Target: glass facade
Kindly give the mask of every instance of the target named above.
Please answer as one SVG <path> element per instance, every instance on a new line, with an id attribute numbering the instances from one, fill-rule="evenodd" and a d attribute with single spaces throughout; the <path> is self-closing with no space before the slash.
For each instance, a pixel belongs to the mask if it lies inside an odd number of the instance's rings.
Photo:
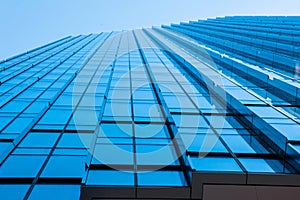
<path id="1" fill-rule="evenodd" d="M 300 187 L 300 112 L 299 108 L 300 96 L 300 17 L 225 17 L 139 30 L 83 35 L 65 38 L 0 62 L 0 199 L 194 199 L 202 199 L 204 184 L 289 186 Z"/>

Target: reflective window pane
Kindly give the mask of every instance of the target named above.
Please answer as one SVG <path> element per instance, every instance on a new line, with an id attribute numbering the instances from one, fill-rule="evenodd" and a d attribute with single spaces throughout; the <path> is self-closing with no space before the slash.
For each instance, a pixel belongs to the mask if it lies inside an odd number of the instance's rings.
<path id="1" fill-rule="evenodd" d="M 151 172 L 139 172 L 138 175 L 138 185 L 141 186 L 187 186 L 187 184 L 185 180 L 183 172 L 177 171 L 155 171 Z"/>
<path id="2" fill-rule="evenodd" d="M 28 199 L 31 200 L 38 200 L 42 199 L 45 200 L 54 200 L 52 199 L 59 200 L 68 200 L 79 199 L 80 195 L 80 185 L 45 185 L 39 184 L 41 185 L 35 185 Z"/>
<path id="3" fill-rule="evenodd" d="M 31 185 L 27 185 L 11 184 L 4 184 L 6 185 L 1 184 L 0 187 L 0 195 L 1 199 L 10 200 L 14 200 L 23 199 L 25 197 L 26 193 L 30 186 Z"/>
<path id="4" fill-rule="evenodd" d="M 86 156 L 52 156 L 48 162 L 43 172 L 42 173 L 41 177 L 45 178 L 45 177 L 49 178 L 53 177 L 58 178 L 80 178 L 82 177 L 85 170 L 85 166 L 84 165 L 86 160 Z"/>
<path id="5" fill-rule="evenodd" d="M 239 166 L 235 161 L 233 158 L 223 157 L 205 157 L 201 158 L 195 157 L 189 157 L 192 167 L 198 171 L 206 171 L 225 172 L 242 172 L 241 168 Z"/>
<path id="6" fill-rule="evenodd" d="M 90 170 L 88 174 L 86 185 L 100 185 L 107 186 L 111 185 L 118 186 L 122 185 L 125 186 L 133 186 L 134 184 L 134 175 L 132 172 L 128 172 L 113 170 Z"/>
<path id="7" fill-rule="evenodd" d="M 57 140 L 59 136 L 59 133 L 37 133 L 33 132 L 28 134 L 19 146 L 20 147 L 42 147 L 46 148 L 47 147 L 49 148 L 53 147 L 53 146 Z"/>
<path id="8" fill-rule="evenodd" d="M 35 177 L 39 171 L 46 158 L 46 156 L 36 156 L 32 155 L 28 156 L 18 155 L 11 155 L 3 164 L 0 169 L 0 177 L 23 177 L 21 178 L 30 177 Z"/>

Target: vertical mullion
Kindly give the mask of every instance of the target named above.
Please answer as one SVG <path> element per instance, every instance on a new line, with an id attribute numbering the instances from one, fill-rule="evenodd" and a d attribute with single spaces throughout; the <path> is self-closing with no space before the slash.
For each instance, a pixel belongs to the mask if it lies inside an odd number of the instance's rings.
<path id="1" fill-rule="evenodd" d="M 139 49 L 140 54 L 145 68 L 146 69 L 146 73 L 151 82 L 151 85 L 154 91 L 157 100 L 159 105 L 160 105 L 164 108 L 161 110 L 166 121 L 166 125 L 169 133 L 173 142 L 174 147 L 179 161 L 180 162 L 180 166 L 185 177 L 188 185 L 189 187 L 191 184 L 191 179 L 188 173 L 188 167 L 183 159 L 184 153 L 181 152 L 180 148 L 175 135 L 174 130 L 177 132 L 177 129 L 172 118 L 170 113 L 162 96 L 161 96 L 159 88 L 156 83 L 155 79 L 151 70 L 149 67 L 149 64 L 143 50 L 140 45 L 136 34 L 136 31 L 133 32 L 136 43 Z"/>

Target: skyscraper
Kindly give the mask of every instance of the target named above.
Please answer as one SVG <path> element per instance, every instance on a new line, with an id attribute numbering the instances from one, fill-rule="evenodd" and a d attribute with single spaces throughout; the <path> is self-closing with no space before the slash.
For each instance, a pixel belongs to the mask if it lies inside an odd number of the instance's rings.
<path id="1" fill-rule="evenodd" d="M 300 128 L 299 124 L 300 80 L 300 17 L 226 17 L 139 30 L 83 35 L 65 38 L 3 61 L 0 65 L 0 199 L 201 199 L 292 199 L 300 195 Z"/>

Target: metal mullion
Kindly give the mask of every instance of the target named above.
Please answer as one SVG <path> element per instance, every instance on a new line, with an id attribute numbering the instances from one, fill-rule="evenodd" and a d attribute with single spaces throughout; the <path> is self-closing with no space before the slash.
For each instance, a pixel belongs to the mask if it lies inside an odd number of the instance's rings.
<path id="1" fill-rule="evenodd" d="M 266 104 L 282 114 L 296 123 L 299 124 L 299 122 L 295 119 L 290 116 L 289 115 L 289 114 L 283 112 L 277 108 L 275 107 L 264 99 L 260 97 L 255 93 L 251 91 L 247 90 L 239 84 L 235 82 L 230 78 L 222 73 L 215 69 L 205 62 L 199 60 L 199 62 L 202 62 L 205 66 L 214 71 L 226 79 L 231 82 L 238 87 L 254 96 Z M 186 53 L 194 57 L 192 54 L 184 50 L 182 50 Z M 160 34 L 165 35 L 165 33 L 161 33 L 160 31 L 156 31 Z M 160 44 L 158 41 L 157 43 L 160 45 Z M 146 31 L 147 33 L 150 31 Z M 172 57 L 172 55 L 169 56 Z M 188 67 L 187 70 L 189 70 Z"/>
<path id="2" fill-rule="evenodd" d="M 115 63 L 115 59 L 114 61 L 111 66 L 113 66 L 112 67 L 107 85 L 106 90 L 104 94 L 104 100 L 102 104 L 102 106 L 103 108 L 98 117 L 100 118 L 99 122 L 96 127 L 94 132 L 95 134 L 96 135 L 92 145 L 91 146 L 91 153 L 90 157 L 91 158 L 87 157 L 86 166 L 88 169 L 90 168 L 93 157 L 95 150 L 96 143 L 97 141 L 97 137 L 96 133 L 99 131 L 103 116 L 104 109 L 104 105 L 106 104 L 107 99 L 106 97 L 108 93 L 110 86 L 114 70 L 113 70 Z M 115 38 L 113 38 L 113 41 L 110 41 L 109 46 L 106 50 L 98 66 L 98 68 L 100 67 L 102 62 L 105 58 L 105 56 L 108 52 L 109 53 L 110 48 L 109 48 L 113 43 L 114 42 Z M 119 45 L 121 41 L 122 37 L 122 34 L 119 39 L 118 46 L 116 50 L 115 51 L 115 57 L 118 53 L 119 49 Z M 82 183 L 86 181 L 85 180 L 87 177 L 88 170 L 86 170 L 86 174 L 83 176 Z M 91 60 L 93 58 L 92 56 Z M 96 69 L 95 72 L 97 71 Z M 91 79 L 92 81 L 92 78 Z"/>
<path id="3" fill-rule="evenodd" d="M 233 157 L 238 164 L 245 173 L 247 173 L 247 171 L 243 165 L 242 165 L 238 159 L 238 155 L 237 157 L 236 154 L 230 150 L 230 149 L 224 140 L 221 138 L 219 133 L 212 127 L 211 129 L 213 130 L 215 134 L 217 134 L 218 137 L 219 135 L 220 140 L 227 150 L 229 150 L 229 151 L 233 156 Z M 209 121 L 206 118 L 204 119 L 207 121 Z M 175 59 L 173 58 L 176 62 L 176 57 Z M 178 66 L 182 66 L 184 65 L 180 65 Z M 195 78 L 195 77 L 193 79 L 197 80 Z M 171 57 L 173 56 L 168 55 Z M 179 61 L 178 61 L 179 63 L 181 62 Z M 184 68 L 183 70 L 185 71 Z M 211 128 L 211 125 L 210 126 Z"/>
<path id="4" fill-rule="evenodd" d="M 147 75 L 151 82 L 151 86 L 153 89 L 158 102 L 165 109 L 161 109 L 163 115 L 166 120 L 166 125 L 168 129 L 168 131 L 172 139 L 175 150 L 176 153 L 182 169 L 182 171 L 187 182 L 187 185 L 190 186 L 191 184 L 191 179 L 188 173 L 188 167 L 185 162 L 183 158 L 184 154 L 181 154 L 181 151 L 176 139 L 175 140 L 175 135 L 173 131 L 173 128 L 177 129 L 176 128 L 173 121 L 172 116 L 169 111 L 163 98 L 160 93 L 159 87 L 157 85 L 154 77 L 152 72 L 150 68 L 146 57 L 144 53 L 139 44 L 135 31 L 133 32 L 135 40 L 139 49 L 139 51 L 147 73 Z"/>
<path id="5" fill-rule="evenodd" d="M 57 80 L 65 74 L 71 69 L 72 69 L 72 66 L 75 65 L 81 58 L 85 56 L 86 55 L 82 55 L 81 57 L 76 60 L 73 65 L 69 67 L 66 71 L 59 76 L 59 78 L 49 85 L 50 86 L 46 89 L 27 106 L 20 112 L 18 114 L 5 128 L 21 115 L 22 115 L 24 111 L 28 108 L 35 102 L 40 99 L 38 98 L 43 95 L 51 86 L 55 84 Z M 0 160 L 0 165 L 8 158 L 9 154 L 17 148 L 18 144 L 20 144 L 25 137 L 26 137 L 28 133 L 26 133 L 18 143 L 14 145 L 14 148 L 10 150 L 10 151 L 6 157 L 1 161 Z M 74 79 L 75 77 L 74 75 L 69 81 L 69 83 L 65 85 L 65 87 L 61 90 L 60 94 L 64 93 L 63 92 Z M 51 105 L 50 103 L 48 108 L 44 113 L 48 111 L 48 110 Z M 57 99 L 60 95 L 57 95 Z M 41 115 L 40 118 L 42 117 Z"/>
<path id="6" fill-rule="evenodd" d="M 220 33 L 224 33 L 222 31 L 226 32 L 227 35 L 226 38 L 226 40 L 233 42 L 235 42 L 235 39 L 234 34 L 238 34 L 232 31 L 232 28 L 231 30 L 227 28 L 228 29 L 215 30 L 217 29 L 209 29 L 209 31 L 212 31 L 215 36 L 221 39 L 226 37 L 221 36 Z M 200 32 L 205 35 L 210 35 L 204 32 L 202 27 L 195 26 L 194 24 L 184 24 L 179 26 L 186 27 L 190 28 L 188 29 L 196 33 L 198 33 Z M 260 49 L 261 49 L 273 52 L 274 49 L 269 45 L 263 45 L 264 48 L 261 48 L 259 44 L 255 43 L 254 43 L 255 48 Z M 246 35 L 242 34 L 243 40 L 238 40 L 239 42 L 237 43 L 241 43 L 250 46 L 254 44 L 250 42 L 245 40 L 245 39 L 250 37 L 248 36 L 244 36 Z M 294 56 L 289 55 L 291 54 L 284 53 L 280 51 L 276 50 L 276 53 L 283 56 L 287 57 L 291 59 L 294 59 Z M 278 42 L 277 42 L 272 41 L 268 40 L 273 43 L 274 46 L 276 46 Z M 257 40 L 263 41 L 265 41 L 261 39 L 259 39 Z M 250 35 L 251 38 L 253 38 L 253 35 Z M 255 39 L 255 34 L 254 37 Z"/>
<path id="7" fill-rule="evenodd" d="M 225 147 L 233 158 L 237 157 L 233 151 L 232 153 L 232 151 L 223 139 L 223 138 L 220 137 L 220 135 L 210 123 L 208 119 L 207 119 L 203 113 L 198 107 L 197 105 L 190 96 L 185 90 L 184 88 L 179 82 L 176 77 L 172 74 L 170 70 L 163 61 L 158 54 L 154 51 L 154 52 L 163 64 L 170 74 L 171 75 L 182 90 L 184 93 L 192 103 L 198 110 L 199 113 L 210 127 L 210 129 L 212 129 L 215 135 L 218 136 L 218 137 L 221 142 Z M 244 170 L 246 169 L 241 168 Z M 205 89 L 204 87 L 203 89 Z"/>
<path id="8" fill-rule="evenodd" d="M 129 38 L 129 34 L 132 33 L 128 31 L 127 33 L 128 49 L 128 55 L 129 70 L 130 86 L 130 95 L 131 113 L 131 117 L 132 121 L 131 123 L 132 127 L 132 131 L 133 149 L 133 158 L 134 162 L 133 164 L 134 170 L 133 168 L 134 176 L 134 186 L 137 187 L 138 187 L 138 173 L 137 175 L 138 169 L 137 159 L 136 154 L 137 156 L 136 145 L 135 129 L 134 114 L 133 97 L 132 80 L 132 72 L 131 63 L 130 59 L 131 59 L 130 55 Z M 135 190 L 135 196 L 137 196 L 137 190 Z"/>
<path id="9" fill-rule="evenodd" d="M 35 185 L 39 179 L 43 171 L 47 165 L 49 161 L 52 156 L 54 151 L 65 131 L 69 123 L 72 119 L 73 118 L 73 114 L 71 114 L 71 115 L 67 121 L 64 127 L 56 141 L 47 157 L 39 171 L 33 182 L 27 192 L 25 197 L 23 198 L 26 200 L 28 199 Z M 95 50 L 94 54 L 96 53 L 99 48 L 103 45 L 105 41 Z M 76 106 L 76 107 L 78 106 L 80 102 L 81 101 L 79 101 Z M 91 57 L 90 57 L 89 60 L 93 58 Z M 84 65 L 82 68 L 83 68 L 86 66 Z M 84 90 L 86 91 L 88 87 Z M 88 63 L 88 59 L 87 62 L 84 64 Z M 80 100 L 83 98 L 81 96 L 81 98 Z M 110 35 L 106 38 L 107 39 Z M 98 68 L 100 66 L 99 64 Z M 65 90 L 67 88 L 66 86 Z M 95 70 L 95 72 L 94 75 L 96 72 Z M 74 77 L 75 79 L 75 76 Z M 92 78 L 91 79 L 92 81 Z M 76 111 L 76 108 L 75 109 Z"/>
<path id="10" fill-rule="evenodd" d="M 247 170 L 245 168 L 234 153 L 233 152 L 226 143 L 220 136 L 220 135 L 210 123 L 206 117 L 205 118 L 203 114 L 200 109 L 199 111 L 200 115 L 204 117 L 204 119 L 209 126 L 212 131 L 218 136 L 221 142 L 237 163 L 239 166 L 243 171 L 243 172 L 247 173 Z M 179 61 L 174 58 L 170 57 L 179 65 L 177 66 L 181 66 Z M 189 98 L 190 98 L 188 94 L 187 94 L 185 90 L 183 90 Z M 150 34 L 150 33 L 144 30 L 147 33 L 145 34 Z M 157 44 L 158 46 L 162 46 L 158 43 Z M 189 73 L 187 74 L 190 76 L 192 76 Z M 195 105 L 194 101 L 191 102 Z M 150 37 L 154 37 L 152 34 Z M 154 41 L 156 42 L 155 38 Z M 182 69 L 185 71 L 187 70 Z M 175 79 L 176 81 L 178 80 L 176 79 Z M 181 84 L 180 87 L 182 87 Z M 196 79 L 195 80 L 198 82 Z"/>
<path id="11" fill-rule="evenodd" d="M 2 61 L 0 61 L 0 64 L 4 64 L 8 61 L 19 58 L 19 57 L 27 55 L 28 53 L 32 53 L 32 52 L 40 50 L 47 47 L 48 46 L 55 44 L 57 45 L 56 46 L 48 48 L 42 51 L 42 52 L 31 57 L 30 56 L 24 59 L 11 64 L 9 65 L 11 66 L 6 66 L 2 69 L 0 69 L 0 72 L 5 71 L 5 70 L 17 65 L 23 62 L 40 55 L 46 52 L 50 49 L 53 49 L 61 45 L 63 45 L 68 42 L 74 40 L 74 39 L 79 37 L 80 36 L 74 37 L 69 36 L 64 38 L 63 38 L 57 41 L 55 41 L 49 44 L 47 44 L 41 47 L 39 47 L 35 49 L 31 50 L 27 52 L 13 57 Z M 68 39 L 66 38 L 71 38 L 68 40 L 63 42 L 61 41 Z M 58 44 L 56 44 L 58 42 L 62 42 Z"/>
<path id="12" fill-rule="evenodd" d="M 207 42 L 208 40 L 209 47 L 213 46 L 213 47 L 217 48 L 219 52 L 222 51 L 224 51 L 227 55 L 231 55 L 230 47 L 229 47 L 225 45 L 221 45 L 216 42 L 211 41 L 206 39 L 201 39 Z M 267 71 L 269 71 L 275 73 L 280 76 L 287 78 L 294 81 L 299 81 L 290 75 L 287 75 L 291 73 L 290 71 L 283 71 L 288 74 L 286 74 L 277 71 L 267 67 L 263 66 L 263 69 Z M 256 62 L 260 62 L 261 64 L 266 65 L 266 64 L 261 62 L 261 59 L 257 61 L 258 60 L 254 60 L 255 56 L 256 55 L 252 56 L 254 55 L 249 53 L 247 57 L 243 56 L 245 52 L 240 51 L 239 56 L 241 56 L 244 58 L 249 59 Z M 179 26 L 174 27 L 174 28 L 191 32 L 199 34 L 192 29 L 194 28 L 189 28 L 189 30 L 187 30 L 186 26 L 181 27 Z M 286 54 L 281 53 L 280 51 L 276 51 L 276 54 L 279 55 L 286 57 L 290 59 L 294 59 L 295 58 L 294 56 L 290 56 Z M 263 49 L 261 50 L 269 52 L 272 50 L 268 49 Z M 273 59 L 271 60 L 269 60 L 269 62 L 273 62 L 275 60 Z M 275 68 L 278 69 L 278 65 L 279 67 L 278 63 Z M 253 61 L 252 63 L 247 61 L 249 63 L 252 65 L 253 65 Z M 239 60 L 243 60 L 244 59 L 238 58 Z M 255 48 L 260 49 L 259 47 L 255 47 Z M 206 35 L 204 34 L 202 33 L 202 35 Z M 172 31 L 172 28 L 168 28 L 171 29 Z M 198 40 L 200 39 L 195 39 Z"/>
<path id="13" fill-rule="evenodd" d="M 43 77 L 50 73 L 55 69 L 56 69 L 57 65 L 56 67 L 54 67 L 44 75 L 43 76 Z M 27 89 L 31 87 L 33 85 L 38 81 L 41 79 L 38 79 L 38 80 L 34 82 L 25 88 Z M 86 44 L 82 47 L 79 49 L 78 49 L 76 53 L 78 52 L 90 43 L 91 41 L 90 42 Z M 13 121 L 13 120 L 4 127 L 3 127 L 2 131 L 3 130 L 9 126 Z M 4 104 L 0 107 L 2 107 L 9 103 L 12 99 L 9 100 Z M 22 93 L 17 94 L 16 96 L 12 97 L 15 98 L 19 95 Z M 68 60 L 67 58 L 65 61 Z M 25 90 L 24 88 L 23 92 Z M 69 57 L 70 58 L 72 55 Z M 58 65 L 59 66 L 61 63 Z"/>
<path id="14" fill-rule="evenodd" d="M 66 61 L 74 55 L 74 54 L 75 53 L 71 54 L 66 58 L 65 59 L 64 61 L 55 66 L 51 69 L 45 74 L 41 77 L 38 78 L 30 84 L 26 86 L 26 87 L 23 91 L 29 88 L 37 82 L 42 78 L 44 77 L 58 67 L 64 62 Z M 28 80 L 34 76 L 42 71 L 42 70 L 47 69 L 48 66 L 47 66 L 43 68 L 42 69 L 31 76 L 27 78 L 23 81 L 21 82 L 24 82 Z M 3 102 L 1 106 L 0 104 L 0 108 L 1 108 L 7 104 L 12 99 L 16 97 L 20 94 L 22 93 L 19 93 L 15 95 L 9 100 L 4 103 Z M 93 41 L 95 38 L 93 40 L 88 41 L 88 43 L 84 44 L 86 45 L 80 47 L 79 49 L 75 51 L 76 53 L 78 52 Z M 3 95 L 10 92 L 13 89 L 17 88 L 19 85 L 19 84 L 15 86 L 9 90 L 2 94 Z M 67 53 L 64 54 L 67 55 Z M 59 60 L 59 59 L 60 58 L 56 59 Z M 49 65 L 51 65 L 50 63 Z"/>
<path id="15" fill-rule="evenodd" d="M 3 82 L 2 80 L 0 85 L 8 81 L 22 73 L 30 69 L 34 66 L 41 63 L 57 54 L 58 54 L 64 50 L 64 48 L 62 49 L 63 46 L 67 44 L 70 46 L 75 45 L 73 44 L 78 43 L 80 42 L 86 38 L 88 37 L 83 37 L 85 38 L 79 39 L 79 40 L 74 42 L 70 44 L 68 44 L 70 40 L 65 43 L 58 45 L 52 49 L 50 50 L 44 50 L 46 51 L 39 55 L 36 55 L 39 56 L 43 54 L 44 53 L 48 53 L 48 51 L 51 51 L 57 48 L 58 51 L 55 53 L 53 53 L 49 56 L 41 58 L 40 60 L 35 62 L 35 64 L 28 63 L 27 66 L 29 67 L 22 71 L 17 73 L 17 74 L 12 76 L 8 79 L 4 81 Z M 12 71 L 11 73 L 4 76 L 0 77 L 1 79 L 6 76 L 10 76 L 12 74 L 16 73 L 16 72 L 21 69 L 17 69 L 19 70 Z M 20 61 L 21 64 L 24 61 Z M 5 71 L 7 69 L 9 69 L 5 67 Z M 30 59 L 32 58 L 34 57 L 31 57 Z M 28 60 L 25 61 L 28 61 L 29 59 Z M 14 67 L 13 65 L 12 67 Z M 10 66 L 9 68 L 11 68 Z M 77 40 L 77 37 L 76 38 Z"/>
<path id="16" fill-rule="evenodd" d="M 6 79 L 4 78 L 3 77 L 1 78 L 6 80 L 2 81 L 1 80 L 1 84 L 5 83 L 21 74 L 27 71 L 28 71 L 34 67 L 55 56 L 59 56 L 61 53 L 65 53 L 62 55 L 66 55 L 71 52 L 63 52 L 67 49 L 70 48 L 79 44 L 83 41 L 89 37 L 90 36 L 85 37 L 68 45 L 67 47 L 60 47 L 57 52 L 53 53 L 52 54 L 45 57 L 44 57 L 38 61 L 37 60 L 34 64 L 30 63 L 26 66 L 28 67 L 24 69 L 22 69 L 22 71 L 16 73 L 16 71 L 18 71 L 21 69 L 16 70 L 13 72 L 10 73 L 13 75 L 7 78 L 8 75 L 6 75 Z M 62 57 L 61 55 L 60 57 Z M 51 65 L 50 63 L 49 65 Z"/>

